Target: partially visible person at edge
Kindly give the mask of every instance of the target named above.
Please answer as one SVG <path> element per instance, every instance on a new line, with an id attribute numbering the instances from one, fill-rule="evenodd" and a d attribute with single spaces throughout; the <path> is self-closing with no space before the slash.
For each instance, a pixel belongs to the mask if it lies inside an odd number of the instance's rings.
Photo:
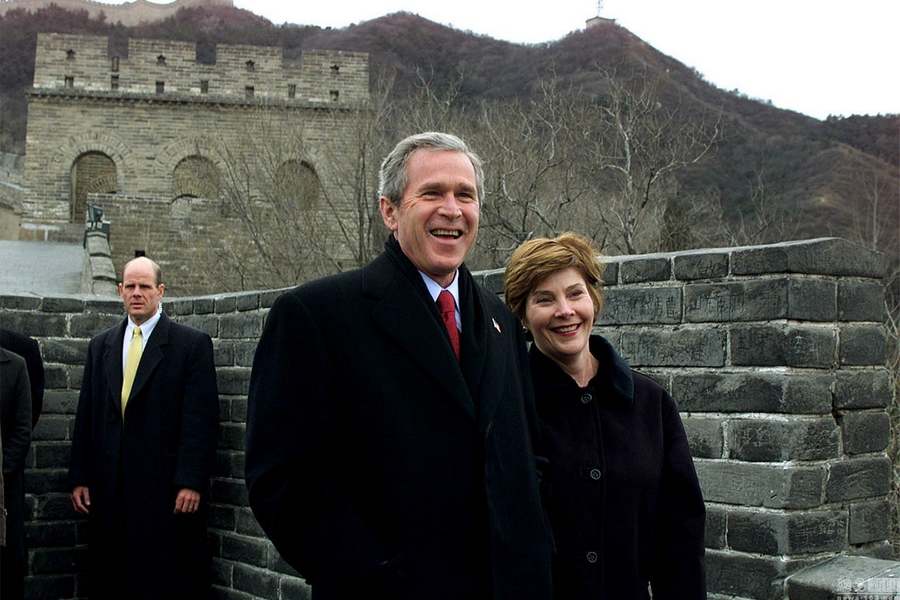
<path id="1" fill-rule="evenodd" d="M 480 159 L 458 137 L 430 131 L 401 140 L 383 162 L 380 173 L 380 213 L 391 234 L 381 255 L 363 268 L 307 283 L 282 295 L 271 308 L 254 360 L 248 401 L 246 467 L 250 506 L 282 557 L 310 582 L 313 599 L 472 600 L 549 600 L 551 592 L 549 531 L 541 507 L 531 440 L 536 426 L 524 336 L 513 316 L 496 296 L 479 285 L 462 263 L 476 237 L 484 185 Z"/>
<path id="2" fill-rule="evenodd" d="M 20 356 L 0 346 L 0 435 L 2 446 L 3 505 L 6 511 L 5 532 L 5 545 L 0 550 L 0 570 L 3 574 L 0 583 L 0 599 L 5 600 L 21 600 L 24 596 L 24 582 L 26 566 L 25 535 L 24 529 L 25 495 L 24 475 L 26 458 L 30 447 L 32 406 L 30 396 L 30 387 L 25 360 Z"/>
<path id="3" fill-rule="evenodd" d="M 540 238 L 524 242 L 511 256 L 505 275 L 506 302 L 534 339 L 529 355 L 543 445 L 536 450 L 549 460 L 542 487 L 543 499 L 557 544 L 553 570 L 554 600 L 643 600 L 651 597 L 655 600 L 700 600 L 705 598 L 704 555 L 705 507 L 677 406 L 669 394 L 649 377 L 633 371 L 602 335 L 592 335 L 592 326 L 602 307 L 601 281 L 602 267 L 591 244 L 579 235 L 568 233 L 553 239 Z"/>
<path id="4" fill-rule="evenodd" d="M 35 339 L 7 329 L 0 328 L 0 347 L 19 355 L 25 360 L 30 385 L 31 405 L 31 419 L 32 429 L 36 426 L 42 410 L 45 382 L 45 373 L 39 345 Z"/>

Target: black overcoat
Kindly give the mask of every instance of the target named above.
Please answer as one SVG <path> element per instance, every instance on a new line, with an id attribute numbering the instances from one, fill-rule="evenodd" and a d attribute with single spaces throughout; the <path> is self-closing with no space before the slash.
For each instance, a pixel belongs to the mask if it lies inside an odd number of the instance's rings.
<path id="1" fill-rule="evenodd" d="M 7 553 L 16 560 L 24 561 L 25 548 L 24 539 L 24 471 L 31 438 L 31 409 L 29 380 L 24 358 L 0 347 L 0 430 L 0 438 L 3 444 L 2 465 L 4 484 L 5 507 L 7 512 L 6 527 L 6 547 L 3 552 Z"/>
<path id="2" fill-rule="evenodd" d="M 45 373 L 39 345 L 34 339 L 10 330 L 0 328 L 0 346 L 21 356 L 25 360 L 30 386 L 32 418 L 31 416 L 32 428 L 36 425 L 42 410 L 45 381 Z"/>
<path id="3" fill-rule="evenodd" d="M 437 311 L 418 273 L 391 239 L 386 252 L 363 269 L 308 283 L 280 297 L 271 310 L 255 356 L 248 407 L 246 470 L 251 508 L 282 557 L 311 582 L 314 599 L 393 598 L 403 600 L 443 599 L 546 600 L 550 598 L 550 537 L 540 504 L 531 446 L 533 407 L 524 342 L 518 324 L 496 297 L 475 284 L 465 267 L 459 270 L 462 321 L 461 364 L 455 359 Z"/>
<path id="4" fill-rule="evenodd" d="M 589 349 L 599 362 L 599 371 L 584 389 L 533 345 L 530 356 L 538 414 L 542 425 L 541 448 L 549 463 L 542 488 L 557 547 L 554 565 L 554 600 L 648 600 L 648 583 L 652 586 L 654 600 L 701 600 L 706 599 L 704 571 L 704 503 L 679 414 L 672 397 L 650 378 L 633 371 L 604 338 L 592 335 Z"/>
<path id="5" fill-rule="evenodd" d="M 90 340 L 77 411 L 69 476 L 71 486 L 87 485 L 91 498 L 89 521 L 90 598 L 144 598 L 148 599 L 204 597 L 208 594 L 209 556 L 206 546 L 206 520 L 209 480 L 214 462 L 218 424 L 218 397 L 211 339 L 206 334 L 173 322 L 163 313 L 144 348 L 123 420 L 121 412 L 122 346 L 126 320 Z M 173 514 L 176 494 L 183 487 L 201 492 L 201 510 L 193 514 Z"/>

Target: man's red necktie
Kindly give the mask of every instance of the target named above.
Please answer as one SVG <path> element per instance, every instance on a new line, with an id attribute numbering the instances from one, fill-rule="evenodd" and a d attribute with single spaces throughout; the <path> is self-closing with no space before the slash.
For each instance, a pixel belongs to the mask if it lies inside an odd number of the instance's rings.
<path id="1" fill-rule="evenodd" d="M 449 336 L 452 349 L 458 361 L 460 358 L 460 340 L 455 317 L 455 303 L 452 294 L 446 290 L 442 290 L 439 294 L 437 300 L 438 307 L 441 314 L 442 320 Z"/>

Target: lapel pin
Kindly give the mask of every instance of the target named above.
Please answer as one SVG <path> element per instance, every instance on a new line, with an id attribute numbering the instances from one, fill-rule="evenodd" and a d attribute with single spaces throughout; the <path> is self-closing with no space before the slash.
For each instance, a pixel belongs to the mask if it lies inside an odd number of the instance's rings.
<path id="1" fill-rule="evenodd" d="M 502 333 L 501 327 L 499 325 L 496 320 L 492 317 L 492 322 L 494 327 L 497 331 L 498 333 Z"/>

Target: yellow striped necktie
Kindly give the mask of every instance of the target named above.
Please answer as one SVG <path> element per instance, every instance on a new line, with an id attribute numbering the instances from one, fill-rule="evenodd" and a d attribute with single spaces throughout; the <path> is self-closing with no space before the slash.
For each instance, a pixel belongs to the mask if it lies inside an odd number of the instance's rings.
<path id="1" fill-rule="evenodd" d="M 135 327 L 127 355 L 121 394 L 121 406 L 123 418 L 124 418 L 126 405 L 131 392 L 135 377 L 142 353 L 143 348 L 141 327 Z"/>

